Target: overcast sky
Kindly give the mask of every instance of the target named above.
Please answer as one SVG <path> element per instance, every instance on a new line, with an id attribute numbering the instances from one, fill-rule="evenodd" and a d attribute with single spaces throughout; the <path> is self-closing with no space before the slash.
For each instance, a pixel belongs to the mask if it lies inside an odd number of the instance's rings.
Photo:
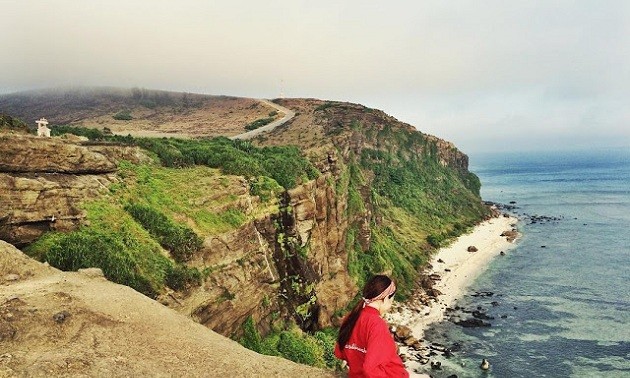
<path id="1" fill-rule="evenodd" d="M 630 147 L 630 0 L 558 1 L 548 0 L 402 1 L 301 1 L 124 0 L 120 1 L 0 0 L 0 94 L 45 87 L 94 85 L 145 88 L 252 97 L 308 97 L 355 102 L 382 110 L 426 132 L 454 142 L 463 152 L 474 153 L 487 150 L 575 149 L 579 148 Z"/>

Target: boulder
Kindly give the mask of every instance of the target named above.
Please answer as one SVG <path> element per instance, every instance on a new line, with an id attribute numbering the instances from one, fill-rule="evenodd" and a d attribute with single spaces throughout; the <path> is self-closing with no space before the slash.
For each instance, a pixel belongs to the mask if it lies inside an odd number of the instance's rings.
<path id="1" fill-rule="evenodd" d="M 398 341 L 400 341 L 405 340 L 410 337 L 412 336 L 412 332 L 410 328 L 406 326 L 402 325 L 396 325 L 394 333 Z"/>

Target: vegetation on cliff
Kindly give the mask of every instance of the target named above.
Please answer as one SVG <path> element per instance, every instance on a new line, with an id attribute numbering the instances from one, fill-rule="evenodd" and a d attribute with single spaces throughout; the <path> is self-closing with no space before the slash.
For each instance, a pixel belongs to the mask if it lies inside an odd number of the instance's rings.
<path id="1" fill-rule="evenodd" d="M 298 115 L 289 126 L 251 142 L 223 138 L 190 140 L 138 138 L 110 135 L 93 128 L 54 126 L 53 134 L 73 133 L 91 139 L 84 144 L 105 148 L 109 145 L 139 146 L 148 152 L 154 163 L 119 162 L 116 177 L 105 198 L 83 205 L 88 218 L 78 230 L 68 233 L 50 232 L 28 248 L 28 253 L 61 268 L 70 270 L 91 266 L 101 267 L 107 277 L 156 298 L 166 287 L 184 292 L 195 290 L 185 310 L 204 325 L 218 327 L 213 318 L 230 312 L 229 325 L 219 329 L 256 351 L 314 365 L 335 367 L 335 360 L 330 353 L 335 335 L 317 332 L 339 320 L 356 291 L 373 273 L 391 274 L 398 284 L 398 299 L 404 299 L 416 288 L 418 276 L 433 250 L 459 235 L 489 214 L 479 198 L 479 179 L 467 170 L 467 157 L 447 142 L 425 135 L 381 112 L 358 105 L 310 100 L 287 100 Z"/>
<path id="2" fill-rule="evenodd" d="M 340 177 L 336 184 L 338 192 L 347 197 L 350 224 L 346 240 L 346 248 L 348 252 L 348 270 L 361 286 L 370 276 L 379 272 L 390 272 L 399 284 L 398 299 L 405 299 L 415 287 L 417 273 L 428 260 L 431 251 L 465 232 L 489 214 L 489 210 L 482 203 L 479 197 L 480 184 L 478 178 L 464 168 L 454 167 L 441 160 L 437 139 L 416 131 L 392 128 L 389 124 L 368 126 L 358 121 L 354 121 L 340 132 L 338 124 L 328 132 L 337 136 L 336 141 L 363 139 L 364 145 L 346 155 L 345 164 L 339 164 L 341 171 Z M 360 230 L 367 221 L 369 225 L 369 234 Z M 336 142 L 336 146 L 339 151 L 346 147 Z M 319 110 L 329 109 L 334 105 L 328 104 Z M 453 149 L 454 154 L 460 153 Z"/>
<path id="3" fill-rule="evenodd" d="M 110 186 L 110 199 L 84 205 L 89 224 L 69 233 L 49 233 L 27 248 L 27 253 L 63 270 L 73 270 L 95 266 L 103 269 L 105 275 L 112 281 L 127 285 L 151 297 L 156 297 L 167 286 L 179 290 L 199 284 L 202 278 L 201 271 L 181 265 L 189 260 L 202 248 L 203 238 L 227 232 L 262 214 L 277 210 L 276 195 L 285 188 L 294 186 L 317 175 L 315 168 L 293 147 L 256 148 L 249 143 L 221 138 L 213 140 L 192 141 L 161 139 L 136 139 L 129 137 L 108 137 L 97 130 L 71 127 L 57 127 L 56 133 L 72 133 L 96 140 L 108 139 L 117 143 L 138 144 L 154 154 L 159 165 L 138 165 L 123 161 L 118 168 L 119 182 Z M 241 196 L 257 195 L 262 201 L 245 208 L 241 205 Z M 250 181 L 241 182 L 239 176 L 248 177 Z M 222 173 L 206 166 L 222 169 Z"/>
<path id="4" fill-rule="evenodd" d="M 238 340 L 242 345 L 249 349 L 265 355 L 276 356 L 280 356 L 292 361 L 318 367 L 327 367 L 333 369 L 339 369 L 341 365 L 341 361 L 334 356 L 334 347 L 336 340 L 336 334 L 334 330 L 318 331 L 312 335 L 304 332 L 296 326 L 285 326 L 273 329 L 268 335 L 262 336 L 250 316 L 243 325 L 243 336 Z"/>

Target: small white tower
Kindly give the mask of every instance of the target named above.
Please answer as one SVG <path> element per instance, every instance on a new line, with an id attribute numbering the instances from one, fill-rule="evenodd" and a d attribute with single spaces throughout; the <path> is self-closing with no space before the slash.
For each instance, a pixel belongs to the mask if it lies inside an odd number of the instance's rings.
<path id="1" fill-rule="evenodd" d="M 50 137 L 50 132 L 51 130 L 47 127 L 48 123 L 47 119 L 46 118 L 42 118 L 36 121 L 38 127 L 37 131 L 37 135 L 41 137 Z"/>

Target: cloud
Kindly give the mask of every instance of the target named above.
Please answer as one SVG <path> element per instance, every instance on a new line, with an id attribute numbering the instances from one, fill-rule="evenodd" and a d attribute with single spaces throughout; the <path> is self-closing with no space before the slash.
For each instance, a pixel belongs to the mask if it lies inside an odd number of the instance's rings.
<path id="1" fill-rule="evenodd" d="M 593 125 L 599 125 L 602 143 L 607 143 L 612 135 L 618 143 L 630 144 L 627 105 L 630 95 L 630 3 L 626 1 L 530 1 L 526 2 L 486 1 L 431 2 L 333 1 L 235 1 L 229 2 L 142 0 L 137 1 L 81 2 L 66 0 L 47 2 L 27 0 L 3 3 L 3 23 L 0 41 L 5 53 L 0 56 L 0 93 L 32 88 L 66 85 L 102 85 L 152 88 L 258 97 L 277 97 L 281 90 L 291 97 L 314 97 L 359 102 L 381 109 L 432 134 L 451 140 L 464 149 L 485 147 L 501 141 L 526 148 L 563 134 L 562 145 L 593 136 Z"/>

